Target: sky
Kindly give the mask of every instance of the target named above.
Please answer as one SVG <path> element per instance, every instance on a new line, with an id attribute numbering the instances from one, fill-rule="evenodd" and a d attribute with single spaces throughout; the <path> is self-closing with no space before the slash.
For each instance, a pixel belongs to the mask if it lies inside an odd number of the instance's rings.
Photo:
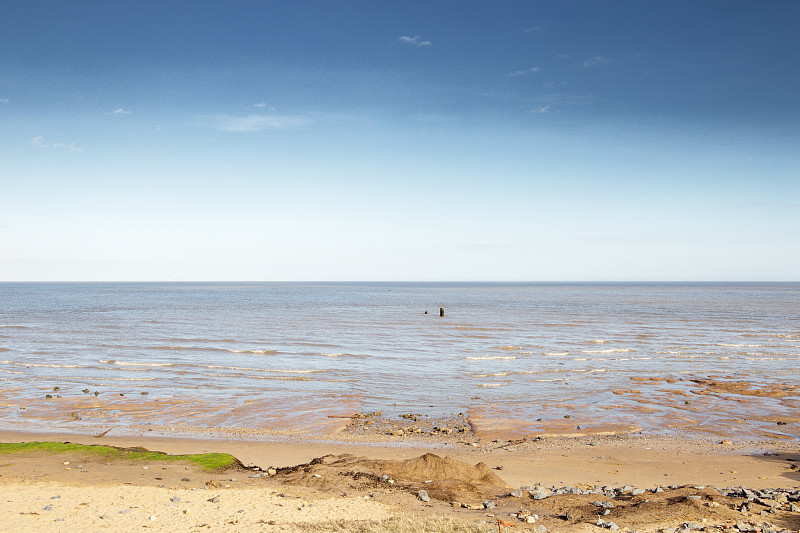
<path id="1" fill-rule="evenodd" d="M 800 265 L 800 2 L 719 0 L 621 1 L 221 1 L 0 1 L 0 281 L 751 281 L 799 281 Z"/>

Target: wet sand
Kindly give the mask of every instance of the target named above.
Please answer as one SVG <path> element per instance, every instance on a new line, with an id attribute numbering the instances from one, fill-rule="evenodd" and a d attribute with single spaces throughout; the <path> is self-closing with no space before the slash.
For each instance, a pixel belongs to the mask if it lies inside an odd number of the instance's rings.
<path id="1" fill-rule="evenodd" d="M 708 524 L 733 520 L 766 521 L 796 530 L 800 527 L 800 513 L 785 511 L 764 518 L 758 508 L 745 514 L 736 509 L 737 502 L 719 495 L 708 487 L 788 488 L 800 486 L 800 475 L 796 469 L 800 455 L 791 442 L 767 440 L 728 442 L 715 439 L 678 440 L 673 437 L 627 436 L 501 440 L 475 440 L 473 435 L 453 434 L 417 440 L 378 434 L 362 441 L 347 433 L 315 439 L 287 437 L 270 441 L 142 436 L 87 435 L 2 431 L 1 442 L 49 441 L 145 448 L 170 453 L 228 452 L 255 470 L 217 474 L 196 471 L 187 466 L 114 462 L 107 464 L 82 458 L 57 455 L 5 455 L 0 458 L 0 491 L 6 504 L 0 508 L 0 531 L 79 530 L 141 531 L 143 527 L 152 530 L 301 531 L 313 522 L 379 520 L 411 512 L 422 515 L 442 514 L 485 525 L 497 519 L 517 520 L 510 515 L 525 507 L 537 511 L 548 531 L 597 531 L 595 511 L 590 502 L 598 497 L 561 495 L 536 502 L 526 492 L 523 498 L 509 498 L 509 490 L 523 486 L 568 487 L 629 486 L 645 489 L 666 488 L 664 495 L 648 492 L 646 504 L 627 498 L 611 516 L 621 528 L 653 531 L 707 518 Z M 346 454 L 371 460 L 410 460 L 428 452 L 472 465 L 482 463 L 506 485 L 492 493 L 474 494 L 473 506 L 486 497 L 498 501 L 496 510 L 456 508 L 451 501 L 420 502 L 415 491 L 424 485 L 353 482 L 342 470 L 287 469 L 324 456 Z M 286 475 L 249 477 L 271 468 L 287 468 Z M 688 495 L 701 494 L 701 501 L 688 501 Z M 520 528 L 534 526 L 517 521 Z"/>

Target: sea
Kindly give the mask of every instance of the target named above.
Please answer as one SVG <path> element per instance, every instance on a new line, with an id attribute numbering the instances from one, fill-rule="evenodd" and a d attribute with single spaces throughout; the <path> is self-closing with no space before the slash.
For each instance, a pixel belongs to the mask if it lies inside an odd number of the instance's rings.
<path id="1" fill-rule="evenodd" d="M 636 432 L 797 439 L 800 402 L 800 283 L 166 283 L 2 283 L 0 292 L 0 429 L 82 431 L 110 426 L 122 431 L 195 432 L 215 428 L 254 434 L 327 434 L 350 415 L 379 412 L 390 419 L 411 412 L 425 417 L 460 416 L 484 436 L 593 435 Z"/>

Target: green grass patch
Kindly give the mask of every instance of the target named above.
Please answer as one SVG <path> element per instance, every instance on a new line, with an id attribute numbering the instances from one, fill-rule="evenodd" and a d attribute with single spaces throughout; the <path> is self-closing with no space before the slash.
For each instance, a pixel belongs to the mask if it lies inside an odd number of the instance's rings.
<path id="1" fill-rule="evenodd" d="M 79 454 L 100 460 L 158 461 L 167 462 L 187 462 L 206 470 L 222 470 L 242 467 L 240 461 L 230 454 L 222 453 L 214 453 L 171 455 L 163 452 L 151 451 L 141 448 L 124 448 L 102 445 L 85 445 L 66 442 L 62 443 L 54 442 L 26 442 L 22 443 L 0 443 L 0 454 L 27 453 Z"/>

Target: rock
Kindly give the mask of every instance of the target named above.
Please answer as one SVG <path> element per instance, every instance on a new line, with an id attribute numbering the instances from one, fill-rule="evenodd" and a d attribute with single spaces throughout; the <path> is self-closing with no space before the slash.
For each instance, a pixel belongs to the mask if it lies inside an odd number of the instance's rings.
<path id="1" fill-rule="evenodd" d="M 274 468 L 271 467 L 267 469 L 267 473 L 269 476 L 273 476 L 277 474 L 277 470 Z"/>
<path id="2" fill-rule="evenodd" d="M 208 502 L 213 503 L 219 503 L 220 500 L 218 496 L 217 498 L 216 496 L 207 500 Z"/>
<path id="3" fill-rule="evenodd" d="M 511 491 L 509 494 L 509 496 L 517 498 L 521 498 L 523 495 L 523 490 L 521 489 L 516 489 L 518 490 Z"/>
<path id="4" fill-rule="evenodd" d="M 663 493 L 664 491 L 665 490 L 661 487 L 656 487 L 658 488 L 654 489 L 654 493 Z"/>
<path id="5" fill-rule="evenodd" d="M 426 490 L 422 489 L 418 491 L 418 497 L 421 501 L 425 502 L 429 502 L 430 501 L 430 497 L 427 492 Z"/>
<path id="6" fill-rule="evenodd" d="M 181 501 L 180 497 L 174 496 L 170 498 L 170 501 L 174 503 L 177 503 Z"/>
<path id="7" fill-rule="evenodd" d="M 638 488 L 632 491 L 633 496 L 638 495 L 645 493 L 645 490 L 640 488 Z"/>
<path id="8" fill-rule="evenodd" d="M 619 529 L 619 526 L 613 522 L 608 522 L 606 526 L 609 529 L 613 531 L 615 531 Z"/>
<path id="9" fill-rule="evenodd" d="M 551 495 L 551 491 L 541 488 L 537 488 L 529 492 L 531 496 L 534 500 L 541 500 L 547 498 Z"/>
<path id="10" fill-rule="evenodd" d="M 683 525 L 685 529 L 692 529 L 697 530 L 702 529 L 705 527 L 703 525 L 697 522 L 687 522 Z"/>
<path id="11" fill-rule="evenodd" d="M 48 505 L 43 508 L 44 511 L 51 511 L 52 509 L 52 505 Z"/>
<path id="12" fill-rule="evenodd" d="M 593 505 L 607 509 L 613 508 L 614 506 L 613 502 L 607 501 L 595 501 L 591 503 Z"/>
<path id="13" fill-rule="evenodd" d="M 180 480 L 183 482 L 189 482 L 190 480 L 191 479 L 185 477 Z"/>
<path id="14" fill-rule="evenodd" d="M 493 509 L 497 506 L 496 505 L 494 501 L 491 501 L 487 500 L 482 503 L 484 509 L 488 510 Z"/>
<path id="15" fill-rule="evenodd" d="M 697 495 L 689 495 L 688 497 L 687 495 L 687 500 L 701 500 L 701 496 Z"/>
<path id="16" fill-rule="evenodd" d="M 538 525 L 534 530 L 534 532 L 539 533 L 547 533 L 547 530 L 545 526 L 543 525 Z"/>
<path id="17" fill-rule="evenodd" d="M 789 505 L 791 506 L 790 507 L 789 510 L 792 512 L 800 512 L 800 507 L 797 505 L 793 503 Z"/>

